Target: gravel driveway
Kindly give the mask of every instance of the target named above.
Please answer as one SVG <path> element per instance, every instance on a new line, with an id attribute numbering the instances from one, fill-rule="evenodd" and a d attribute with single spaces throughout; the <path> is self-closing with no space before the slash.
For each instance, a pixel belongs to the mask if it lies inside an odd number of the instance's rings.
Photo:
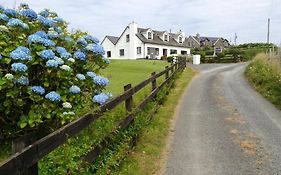
<path id="1" fill-rule="evenodd" d="M 199 70 L 200 74 L 191 82 L 185 93 L 177 114 L 177 118 L 172 139 L 165 172 L 168 175 L 252 175 L 268 175 L 281 174 L 281 111 L 277 109 L 253 89 L 246 81 L 243 75 L 246 64 L 205 64 L 191 67 Z"/>

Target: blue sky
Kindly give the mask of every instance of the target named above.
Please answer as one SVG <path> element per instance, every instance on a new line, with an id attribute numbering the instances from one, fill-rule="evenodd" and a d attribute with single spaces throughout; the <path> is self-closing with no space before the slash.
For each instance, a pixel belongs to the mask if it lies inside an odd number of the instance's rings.
<path id="1" fill-rule="evenodd" d="M 271 34 L 270 41 L 279 44 L 281 41 L 281 0 L 164 0 L 79 0 L 15 0 L 0 0 L 0 4 L 7 7 L 13 7 L 16 1 L 17 6 L 22 2 L 28 3 L 30 7 L 37 11 L 47 8 L 57 12 L 60 16 L 70 23 L 70 28 L 79 28 L 92 34 L 102 40 L 105 35 L 112 35 L 119 36 L 127 25 L 132 21 L 137 22 L 140 27 L 150 27 L 157 30 L 171 30 L 175 32 L 180 30 L 184 31 L 187 35 L 194 35 L 199 32 L 201 36 L 220 36 L 233 41 L 234 33 L 238 33 L 238 43 L 253 42 L 265 42 L 267 30 L 267 18 L 271 17 Z"/>

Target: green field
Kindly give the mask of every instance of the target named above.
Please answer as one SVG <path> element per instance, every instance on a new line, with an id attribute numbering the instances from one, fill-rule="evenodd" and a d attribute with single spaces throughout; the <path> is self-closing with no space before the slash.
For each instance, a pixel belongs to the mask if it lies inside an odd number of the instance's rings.
<path id="1" fill-rule="evenodd" d="M 110 84 L 107 89 L 108 91 L 113 93 L 114 97 L 115 96 L 123 92 L 123 87 L 128 84 L 131 83 L 133 86 L 141 82 L 149 77 L 152 72 L 159 72 L 165 69 L 165 65 L 166 66 L 170 64 L 165 61 L 153 60 L 111 60 L 111 62 L 108 67 L 100 72 L 105 77 L 109 78 L 110 82 Z"/>

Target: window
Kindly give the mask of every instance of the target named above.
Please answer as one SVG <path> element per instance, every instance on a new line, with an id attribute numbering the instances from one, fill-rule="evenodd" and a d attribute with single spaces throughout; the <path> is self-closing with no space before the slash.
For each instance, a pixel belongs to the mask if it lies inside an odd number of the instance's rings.
<path id="1" fill-rule="evenodd" d="M 168 41 L 168 35 L 164 35 L 164 41 Z"/>
<path id="2" fill-rule="evenodd" d="M 110 58 L 111 56 L 111 51 L 107 51 L 107 57 Z"/>
<path id="3" fill-rule="evenodd" d="M 159 48 L 155 48 L 155 55 L 159 55 Z"/>
<path id="4" fill-rule="evenodd" d="M 179 37 L 179 43 L 182 43 L 182 37 Z"/>
<path id="5" fill-rule="evenodd" d="M 130 35 L 128 33 L 126 36 L 126 42 L 129 42 L 130 40 Z"/>
<path id="6" fill-rule="evenodd" d="M 170 52 L 170 54 L 177 54 L 177 50 L 175 50 L 171 49 Z"/>
<path id="7" fill-rule="evenodd" d="M 141 47 L 137 47 L 137 54 L 141 54 Z"/>
<path id="8" fill-rule="evenodd" d="M 148 32 L 148 39 L 152 39 L 152 35 L 151 32 Z"/>
<path id="9" fill-rule="evenodd" d="M 119 50 L 120 56 L 124 56 L 124 49 L 121 49 Z"/>

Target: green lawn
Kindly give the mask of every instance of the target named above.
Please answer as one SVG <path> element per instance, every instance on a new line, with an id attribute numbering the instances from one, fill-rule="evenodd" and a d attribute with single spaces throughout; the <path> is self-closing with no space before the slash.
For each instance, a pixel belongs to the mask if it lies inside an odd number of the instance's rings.
<path id="1" fill-rule="evenodd" d="M 115 96 L 122 93 L 123 91 L 123 87 L 128 84 L 131 83 L 133 86 L 141 82 L 149 77 L 152 72 L 159 72 L 165 69 L 165 65 L 166 66 L 170 64 L 165 61 L 153 60 L 111 60 L 110 64 L 106 69 L 101 71 L 101 74 L 106 77 L 110 79 L 110 84 L 107 89 L 108 91 L 113 93 L 114 97 Z"/>

